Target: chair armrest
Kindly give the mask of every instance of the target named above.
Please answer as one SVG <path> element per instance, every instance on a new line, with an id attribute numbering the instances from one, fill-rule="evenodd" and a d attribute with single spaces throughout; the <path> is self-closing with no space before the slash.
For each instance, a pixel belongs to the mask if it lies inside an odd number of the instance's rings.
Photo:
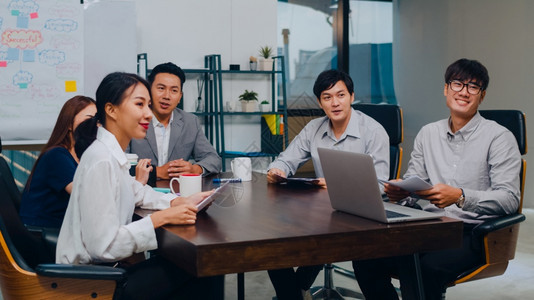
<path id="1" fill-rule="evenodd" d="M 70 278 L 85 279 L 108 280 L 122 281 L 126 279 L 126 270 L 121 268 L 115 268 L 107 266 L 89 265 L 56 264 L 39 264 L 35 269 L 36 273 L 43 276 L 53 277 Z"/>
<path id="2" fill-rule="evenodd" d="M 503 216 L 487 220 L 484 222 L 474 227 L 472 231 L 474 235 L 479 236 L 513 225 L 524 221 L 527 218 L 523 214 L 517 213 L 516 214 L 508 215 Z"/>
<path id="3" fill-rule="evenodd" d="M 50 228 L 44 228 L 41 233 L 41 236 L 47 246 L 54 255 L 55 255 L 56 249 L 59 233 L 59 227 L 58 229 Z"/>

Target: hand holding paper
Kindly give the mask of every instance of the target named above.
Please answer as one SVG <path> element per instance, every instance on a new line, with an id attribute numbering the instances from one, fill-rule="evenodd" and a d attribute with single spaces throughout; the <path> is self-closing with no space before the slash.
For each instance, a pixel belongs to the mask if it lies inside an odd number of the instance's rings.
<path id="1" fill-rule="evenodd" d="M 419 177 L 417 176 L 413 176 L 400 181 L 386 181 L 384 182 L 397 187 L 409 192 L 413 192 L 422 190 L 426 190 L 432 188 L 433 186 Z"/>

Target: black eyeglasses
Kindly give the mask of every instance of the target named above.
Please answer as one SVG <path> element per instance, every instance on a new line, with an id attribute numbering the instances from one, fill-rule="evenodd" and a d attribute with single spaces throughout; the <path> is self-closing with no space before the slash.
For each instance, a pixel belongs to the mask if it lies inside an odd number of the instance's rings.
<path id="1" fill-rule="evenodd" d="M 464 83 L 458 80 L 452 80 L 448 82 L 451 89 L 452 90 L 456 92 L 460 92 L 465 87 L 467 87 L 467 92 L 472 95 L 476 95 L 480 93 L 482 91 L 482 87 L 476 84 L 472 83 Z"/>

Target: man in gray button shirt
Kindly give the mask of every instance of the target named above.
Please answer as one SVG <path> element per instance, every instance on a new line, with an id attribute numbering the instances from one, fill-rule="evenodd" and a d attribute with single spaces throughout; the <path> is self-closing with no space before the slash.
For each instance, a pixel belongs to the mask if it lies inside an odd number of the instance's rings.
<path id="1" fill-rule="evenodd" d="M 387 180 L 389 176 L 389 138 L 384 128 L 375 120 L 359 111 L 352 109 L 351 105 L 354 100 L 354 93 L 353 82 L 349 75 L 341 71 L 335 70 L 328 70 L 321 73 L 316 80 L 313 91 L 326 116 L 310 121 L 283 152 L 268 167 L 267 179 L 269 183 L 275 183 L 288 176 L 294 175 L 298 168 L 311 158 L 313 162 L 316 175 L 319 179 L 319 185 L 325 186 L 324 177 L 318 155 L 317 148 L 327 148 L 368 154 L 373 157 L 377 177 L 382 180 Z"/>
<path id="2" fill-rule="evenodd" d="M 431 189 L 416 192 L 418 198 L 429 200 L 429 204 L 423 209 L 438 212 L 464 221 L 464 235 L 462 248 L 421 254 L 422 277 L 426 299 L 440 299 L 449 282 L 453 282 L 458 275 L 482 263 L 484 258 L 480 240 L 471 235 L 472 228 L 486 219 L 517 212 L 520 200 L 519 177 L 521 159 L 516 140 L 512 133 L 495 122 L 484 119 L 477 110 L 484 98 L 489 81 L 487 69 L 476 60 L 460 59 L 449 66 L 445 74 L 445 83 L 443 92 L 450 112 L 450 117 L 424 126 L 415 138 L 413 150 L 407 171 L 403 177 L 418 176 L 434 185 Z M 414 288 L 413 276 L 406 272 L 406 264 L 403 258 L 382 259 L 353 262 L 357 279 L 366 299 L 397 299 L 397 295 L 390 281 L 390 274 L 397 272 L 399 264 L 403 264 L 405 275 L 400 274 L 401 288 L 404 298 L 411 299 Z M 418 199 L 410 197 L 407 191 L 385 184 L 385 191 L 391 200 L 413 203 Z"/>
<path id="3" fill-rule="evenodd" d="M 372 118 L 351 108 L 351 104 L 354 100 L 353 80 L 346 73 L 336 70 L 329 70 L 321 73 L 316 80 L 313 91 L 326 116 L 310 121 L 288 147 L 275 161 L 270 164 L 267 176 L 269 183 L 275 183 L 287 176 L 292 176 L 300 166 L 311 158 L 314 164 L 316 175 L 319 179 L 318 185 L 326 187 L 325 182 L 318 155 L 317 148 L 320 147 L 368 154 L 373 157 L 377 177 L 382 180 L 387 180 L 389 175 L 389 138 L 384 128 Z M 291 268 L 276 270 L 272 270 L 268 272 L 276 292 L 277 298 L 281 300 L 288 299 L 302 299 L 304 294 L 309 293 L 309 289 L 323 265 L 313 266 L 299 267 L 296 272 Z"/>

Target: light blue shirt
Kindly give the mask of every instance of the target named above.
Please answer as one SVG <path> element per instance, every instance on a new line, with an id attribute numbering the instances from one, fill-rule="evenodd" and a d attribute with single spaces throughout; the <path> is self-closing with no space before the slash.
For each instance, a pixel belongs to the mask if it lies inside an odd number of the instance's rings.
<path id="1" fill-rule="evenodd" d="M 509 130 L 493 121 L 485 119 L 478 113 L 461 129 L 454 133 L 450 130 L 448 118 L 424 126 L 415 138 L 413 150 L 407 171 L 404 178 L 416 175 L 429 182 L 433 185 L 440 183 L 464 189 L 465 199 L 463 209 L 459 208 L 454 204 L 442 209 L 430 204 L 424 207 L 425 210 L 441 212 L 448 216 L 460 219 L 467 223 L 481 223 L 485 219 L 501 215 L 513 213 L 517 211 L 520 199 L 519 178 L 521 158 L 515 137 Z"/>
<path id="2" fill-rule="evenodd" d="M 276 168 L 285 172 L 287 176 L 293 176 L 299 167 L 311 158 L 314 166 L 317 177 L 324 177 L 319 158 L 317 148 L 326 148 L 368 154 L 373 157 L 374 164 L 378 179 L 387 180 L 389 176 L 389 137 L 383 127 L 375 120 L 359 111 L 352 109 L 348 126 L 339 139 L 336 138 L 330 124 L 330 120 L 326 116 L 310 121 L 283 152 L 269 165 L 269 169 Z"/>

